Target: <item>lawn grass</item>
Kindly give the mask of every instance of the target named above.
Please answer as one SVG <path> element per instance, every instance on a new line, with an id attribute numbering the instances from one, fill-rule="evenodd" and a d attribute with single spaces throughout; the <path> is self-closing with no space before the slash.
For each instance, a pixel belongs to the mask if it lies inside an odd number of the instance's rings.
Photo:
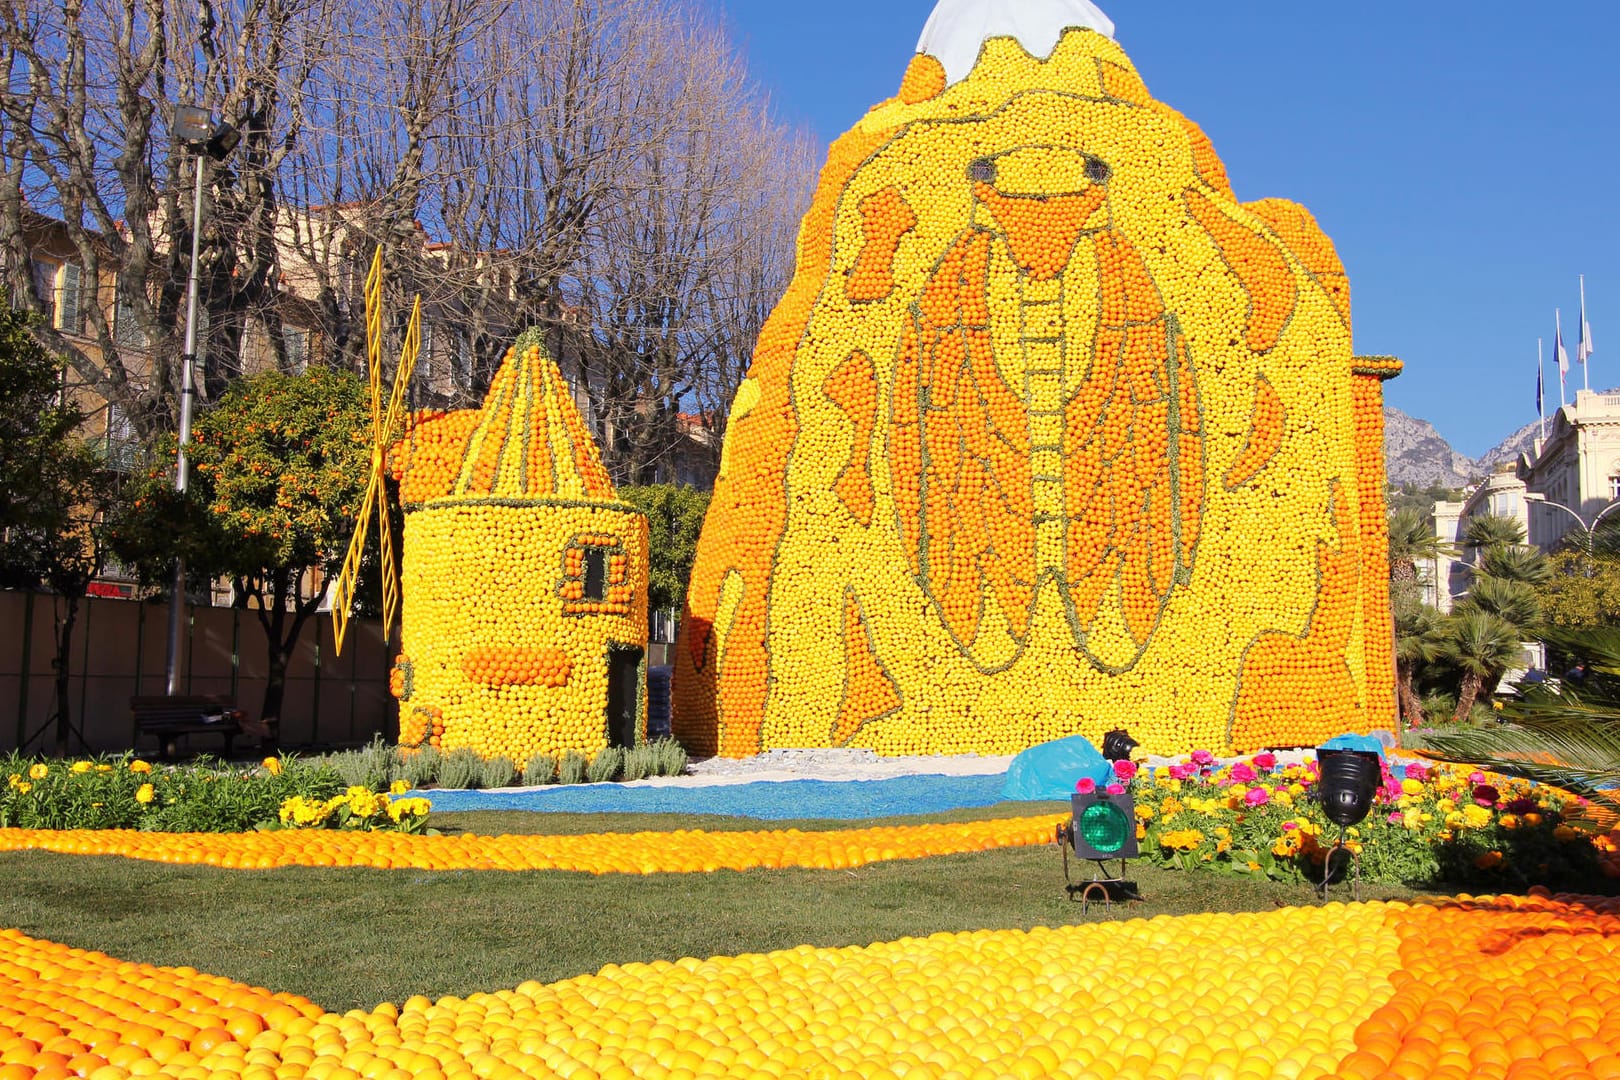
<path id="1" fill-rule="evenodd" d="M 508 988 L 528 979 L 551 981 L 597 970 L 604 964 L 767 951 L 800 945 L 841 946 L 949 931 L 1014 928 L 1206 911 L 1258 911 L 1316 902 L 1311 887 L 1163 870 L 1138 862 L 1129 868 L 1146 901 L 1088 913 L 1066 897 L 1059 851 L 1047 846 L 873 864 L 853 871 L 761 870 L 704 874 L 594 875 L 566 872 L 441 872 L 300 868 L 242 871 L 41 852 L 0 853 L 0 926 L 131 960 L 194 968 L 261 986 L 304 994 L 329 1009 L 366 1008 L 419 993 L 432 997 Z M 435 816 L 445 831 L 570 833 L 683 828 L 848 828 L 849 822 L 770 823 L 663 815 L 483 813 Z M 1009 816 L 1004 806 L 882 822 Z M 1408 898 L 1412 890 L 1369 885 L 1363 899 Z M 1044 804 L 1012 804 L 1014 816 L 1046 811 Z"/>

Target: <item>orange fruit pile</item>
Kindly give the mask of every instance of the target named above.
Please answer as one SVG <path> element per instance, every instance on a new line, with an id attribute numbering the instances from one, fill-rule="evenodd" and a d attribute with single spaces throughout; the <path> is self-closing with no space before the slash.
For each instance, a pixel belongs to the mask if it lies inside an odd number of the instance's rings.
<path id="1" fill-rule="evenodd" d="M 914 59 L 895 98 L 878 104 L 833 146 L 801 233 L 794 281 L 765 327 L 730 415 L 719 477 L 694 564 L 675 662 L 674 732 L 694 753 L 745 756 L 768 748 L 849 745 L 887 753 L 1014 752 L 1050 739 L 1125 727 L 1152 753 L 1310 745 L 1345 731 L 1391 727 L 1394 717 L 1382 452 L 1382 385 L 1400 362 L 1352 357 L 1348 279 L 1332 244 L 1306 209 L 1282 199 L 1239 202 L 1214 147 L 1195 123 L 1153 98 L 1125 52 L 1098 32 L 1071 28 L 1043 60 L 1007 37 L 987 40 L 971 73 L 953 84 L 933 57 Z"/>
<path id="2" fill-rule="evenodd" d="M 892 859 L 909 859 L 1052 842 L 1055 825 L 1068 817 L 1064 814 L 961 823 L 863 827 L 826 831 L 774 830 L 709 832 L 692 830 L 616 834 L 480 836 L 465 834 L 451 836 L 329 830 L 183 834 L 113 830 L 47 830 L 0 829 L 0 850 L 41 850 L 75 854 L 113 855 L 178 864 L 204 864 L 236 869 L 266 869 L 281 866 L 351 866 L 437 870 L 566 870 L 593 873 L 677 873 L 793 867 L 820 869 L 844 869 Z"/>
<path id="3" fill-rule="evenodd" d="M 1209 914 L 1029 930 L 987 930 L 844 948 L 800 948 L 767 954 L 610 965 L 591 976 L 433 1001 L 421 996 L 337 1016 L 291 994 L 274 994 L 185 968 L 157 968 L 0 931 L 0 1080 L 118 1080 L 149 1075 L 188 1080 L 228 1074 L 247 1080 L 629 1078 L 895 1076 L 934 1078 L 1323 1078 L 1612 1078 L 1620 1075 L 1620 1036 L 1610 1018 L 1620 996 L 1620 923 L 1613 900 L 1541 897 L 1406 904 L 1329 905 L 1246 915 Z"/>
<path id="4" fill-rule="evenodd" d="M 619 501 L 565 380 L 542 348 L 509 351 L 480 409 L 417 417 L 389 457 L 405 506 L 401 646 L 390 686 L 400 701 L 401 744 L 471 749 L 485 757 L 504 756 L 521 765 L 535 755 L 576 751 L 590 757 L 609 745 L 606 717 L 610 651 L 647 647 L 648 523 L 639 510 Z M 645 737 L 644 707 L 635 729 L 637 742 Z M 600 560 L 600 584 L 590 572 L 591 560 Z"/>

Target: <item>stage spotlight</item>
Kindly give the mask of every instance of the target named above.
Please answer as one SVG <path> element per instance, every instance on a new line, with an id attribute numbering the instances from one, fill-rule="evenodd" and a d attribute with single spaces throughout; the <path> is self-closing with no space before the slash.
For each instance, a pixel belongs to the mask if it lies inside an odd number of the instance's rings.
<path id="1" fill-rule="evenodd" d="M 1133 752 L 1139 745 L 1138 741 L 1131 737 L 1125 729 L 1114 729 L 1104 735 L 1101 748 L 1103 756 L 1106 760 L 1113 761 L 1128 760 Z"/>
<path id="2" fill-rule="evenodd" d="M 1320 774 L 1319 783 L 1319 796 L 1325 816 L 1343 829 L 1361 822 L 1369 814 L 1381 777 L 1379 756 L 1374 752 L 1343 749 L 1319 749 L 1317 756 Z"/>
<path id="3" fill-rule="evenodd" d="M 1130 791 L 1115 795 L 1100 790 L 1072 795 L 1073 820 L 1072 831 L 1073 848 L 1079 858 L 1097 861 L 1135 858 L 1140 855 L 1135 826 L 1134 797 Z"/>

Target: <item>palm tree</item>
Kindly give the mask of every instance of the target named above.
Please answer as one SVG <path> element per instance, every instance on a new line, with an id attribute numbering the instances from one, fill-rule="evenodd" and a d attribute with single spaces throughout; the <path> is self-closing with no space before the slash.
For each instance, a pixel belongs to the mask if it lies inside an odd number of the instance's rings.
<path id="1" fill-rule="evenodd" d="M 1391 581 L 1396 584 L 1415 582 L 1417 578 L 1417 564 L 1424 562 L 1431 562 L 1442 556 L 1454 554 L 1454 548 L 1434 534 L 1431 516 L 1414 507 L 1402 507 L 1389 516 L 1389 560 Z"/>
<path id="2" fill-rule="evenodd" d="M 1527 637 L 1540 623 L 1541 615 L 1540 601 L 1533 586 L 1521 580 L 1482 574 L 1475 579 L 1467 595 L 1459 603 L 1456 610 L 1479 610 L 1495 616 L 1512 625 L 1521 638 Z"/>
<path id="3" fill-rule="evenodd" d="M 1426 712 L 1416 692 L 1415 681 L 1420 668 L 1436 659 L 1440 651 L 1437 635 L 1441 622 L 1438 611 L 1422 602 L 1415 586 L 1392 587 L 1396 641 L 1395 652 L 1397 676 L 1397 695 L 1403 722 L 1408 727 L 1420 727 L 1426 723 Z"/>
<path id="4" fill-rule="evenodd" d="M 1457 710 L 1453 718 L 1459 724 L 1467 719 L 1482 689 L 1493 680 L 1498 679 L 1519 656 L 1521 647 L 1517 628 L 1500 617 L 1478 609 L 1465 607 L 1447 618 L 1441 649 L 1444 658 L 1462 674 Z"/>
<path id="5" fill-rule="evenodd" d="M 1463 533 L 1463 546 L 1473 549 L 1487 549 L 1524 544 L 1526 539 L 1523 525 L 1514 518 L 1491 514 L 1469 517 Z"/>
<path id="6" fill-rule="evenodd" d="M 1474 764 L 1503 774 L 1549 784 L 1586 798 L 1611 815 L 1620 810 L 1620 627 L 1596 629 L 1547 631 L 1547 640 L 1568 654 L 1586 659 L 1589 674 L 1579 685 L 1567 679 L 1559 685 L 1543 684 L 1526 686 L 1522 698 L 1504 706 L 1502 724 L 1448 729 L 1414 736 L 1415 747 L 1440 760 Z"/>
<path id="7" fill-rule="evenodd" d="M 1477 575 L 1534 585 L 1544 584 L 1552 575 L 1546 556 L 1536 548 L 1520 544 L 1506 544 L 1484 548 L 1474 571 Z"/>

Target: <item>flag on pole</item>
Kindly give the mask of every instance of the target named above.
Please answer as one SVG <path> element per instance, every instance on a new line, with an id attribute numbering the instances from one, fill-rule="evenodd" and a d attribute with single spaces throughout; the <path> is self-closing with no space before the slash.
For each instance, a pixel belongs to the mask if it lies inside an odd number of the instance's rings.
<path id="1" fill-rule="evenodd" d="M 1555 361 L 1559 371 L 1560 383 L 1560 405 L 1568 404 L 1565 389 L 1565 379 L 1569 370 L 1569 358 L 1561 337 L 1561 311 L 1555 308 Z"/>
<path id="2" fill-rule="evenodd" d="M 1538 371 L 1536 391 L 1536 401 L 1538 416 L 1544 418 L 1545 412 L 1544 404 L 1545 404 L 1543 370 L 1540 342 L 1538 339 Z"/>
<path id="3" fill-rule="evenodd" d="M 1594 351 L 1592 343 L 1591 329 L 1586 314 L 1586 308 L 1584 292 L 1584 274 L 1580 278 L 1580 333 L 1576 353 L 1577 363 L 1585 364 Z"/>

